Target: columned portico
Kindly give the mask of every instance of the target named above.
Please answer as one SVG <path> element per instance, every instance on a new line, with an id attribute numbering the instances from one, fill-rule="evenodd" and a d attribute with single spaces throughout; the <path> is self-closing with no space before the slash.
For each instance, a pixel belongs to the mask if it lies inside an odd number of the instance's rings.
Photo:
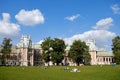
<path id="1" fill-rule="evenodd" d="M 97 57 L 97 64 L 111 64 L 112 62 L 112 58 L 114 58 L 110 56 L 108 57 L 99 57 L 101 56 Z"/>

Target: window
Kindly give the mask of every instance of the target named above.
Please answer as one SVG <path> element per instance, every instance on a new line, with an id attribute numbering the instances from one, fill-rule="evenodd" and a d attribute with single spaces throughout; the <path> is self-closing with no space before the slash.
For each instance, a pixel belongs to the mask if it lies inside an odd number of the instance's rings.
<path id="1" fill-rule="evenodd" d="M 105 56 L 103 59 L 104 63 L 105 61 Z"/>

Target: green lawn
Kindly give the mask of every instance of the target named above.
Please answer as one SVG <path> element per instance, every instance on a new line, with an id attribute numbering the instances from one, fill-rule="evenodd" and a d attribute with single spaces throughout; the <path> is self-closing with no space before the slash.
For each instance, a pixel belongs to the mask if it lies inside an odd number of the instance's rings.
<path id="1" fill-rule="evenodd" d="M 82 72 L 71 72 L 70 73 L 71 69 L 75 68 L 75 67 L 69 67 L 69 70 L 64 70 L 64 66 L 55 66 L 49 67 L 46 69 L 43 68 L 45 67 L 0 67 L 0 80 L 120 80 L 120 65 L 116 65 L 118 66 L 101 66 L 103 67 L 99 66 L 82 66 L 76 67 L 78 69 Z"/>

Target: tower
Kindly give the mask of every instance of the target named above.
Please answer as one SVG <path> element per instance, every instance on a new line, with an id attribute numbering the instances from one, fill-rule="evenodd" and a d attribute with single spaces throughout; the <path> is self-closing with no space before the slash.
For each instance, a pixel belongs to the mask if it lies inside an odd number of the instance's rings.
<path id="1" fill-rule="evenodd" d="M 89 39 L 86 41 L 86 45 L 89 46 L 89 53 L 91 56 L 91 65 L 96 65 L 96 59 L 97 49 L 95 40 L 91 39 Z"/>
<path id="2" fill-rule="evenodd" d="M 33 55 L 34 51 L 33 53 L 34 50 L 32 48 L 32 43 L 31 39 L 29 35 L 22 35 L 20 42 L 17 44 L 18 52 L 17 50 L 19 57 L 20 66 L 26 66 L 30 65 L 33 66 L 33 62 L 34 58 L 33 60 L 34 53 Z"/>

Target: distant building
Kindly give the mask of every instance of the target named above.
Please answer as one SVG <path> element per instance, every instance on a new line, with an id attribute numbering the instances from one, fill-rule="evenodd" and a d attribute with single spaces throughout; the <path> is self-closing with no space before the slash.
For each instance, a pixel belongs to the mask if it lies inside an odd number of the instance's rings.
<path id="1" fill-rule="evenodd" d="M 114 56 L 111 52 L 103 51 L 97 51 L 96 60 L 97 64 L 109 64 L 113 63 L 113 56 Z"/>
<path id="2" fill-rule="evenodd" d="M 11 56 L 7 61 L 6 59 L 6 64 L 11 65 L 27 66 L 34 66 L 43 65 L 44 63 L 44 62 L 41 57 L 42 53 L 42 50 L 40 44 L 36 44 L 32 43 L 32 41 L 29 35 L 22 35 L 22 36 L 19 43 L 18 42 L 17 46 L 12 46 L 12 51 L 10 55 Z M 91 40 L 87 40 L 86 43 L 86 45 L 89 46 L 89 52 L 91 56 L 91 59 L 90 64 L 93 65 L 102 64 L 106 64 L 108 65 L 112 63 L 113 61 L 113 57 L 114 55 L 112 53 L 108 52 L 105 50 L 99 50 L 97 49 L 95 40 L 89 39 Z M 68 53 L 70 49 L 70 48 L 68 45 L 65 50 L 66 52 L 65 57 L 64 55 L 64 60 L 62 61 L 63 65 L 67 65 L 66 64 L 70 66 L 76 66 L 76 63 L 72 62 L 73 61 L 68 58 Z M 49 64 L 52 65 L 53 65 L 51 61 Z M 0 52 L 2 48 L 0 45 Z M 2 56 L 2 53 L 0 53 L 0 56 Z M 0 63 L 1 65 L 1 60 Z"/>
<path id="3" fill-rule="evenodd" d="M 90 46 L 89 47 L 89 52 L 91 56 L 91 65 L 102 64 L 111 64 L 113 61 L 113 56 L 114 56 L 112 52 L 108 52 L 104 49 L 100 50 L 97 49 L 96 45 L 95 40 L 88 40 L 87 42 L 86 40 L 86 45 Z"/>
<path id="4" fill-rule="evenodd" d="M 113 61 L 113 55 L 114 57 L 113 53 L 109 52 L 108 52 L 104 49 L 98 50 L 96 44 L 95 40 L 91 39 L 89 39 L 86 41 L 86 45 L 89 46 L 89 53 L 91 57 L 91 59 L 90 64 L 93 65 L 98 65 L 99 63 L 99 65 L 103 64 L 104 65 L 108 65 L 112 63 Z M 69 45 L 66 49 L 66 57 L 64 58 L 64 62 L 67 63 L 69 63 L 70 66 L 76 66 L 77 64 L 73 62 L 71 61 L 73 60 L 69 60 L 69 58 L 67 56 L 70 49 L 70 47 Z"/>
<path id="5" fill-rule="evenodd" d="M 26 35 L 23 35 L 21 38 L 20 42 L 17 44 L 17 53 L 18 53 L 20 57 L 19 58 L 20 66 L 29 66 L 40 65 L 42 61 L 41 56 L 42 52 L 41 51 L 40 44 L 33 44 L 31 40 L 30 36 Z"/>
<path id="6" fill-rule="evenodd" d="M 96 65 L 97 59 L 96 60 L 97 53 L 97 49 L 95 40 L 89 39 L 91 40 L 87 40 L 86 43 L 86 45 L 89 46 L 89 52 L 91 56 L 91 65 Z"/>

